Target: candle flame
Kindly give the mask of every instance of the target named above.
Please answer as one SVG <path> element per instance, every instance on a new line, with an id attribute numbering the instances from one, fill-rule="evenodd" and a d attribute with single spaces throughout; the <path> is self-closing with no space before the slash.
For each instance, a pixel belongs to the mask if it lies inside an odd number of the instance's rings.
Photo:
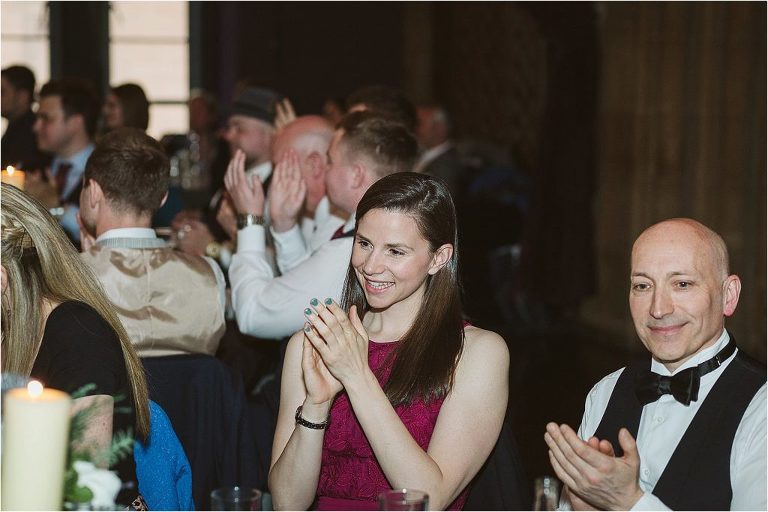
<path id="1" fill-rule="evenodd" d="M 14 167 L 9 165 L 10 166 L 7 166 L 6 171 L 10 177 L 10 175 L 11 175 L 15 172 L 15 168 Z"/>
<path id="2" fill-rule="evenodd" d="M 28 383 L 27 388 L 29 395 L 33 398 L 39 397 L 43 391 L 43 385 L 39 381 L 33 380 Z"/>

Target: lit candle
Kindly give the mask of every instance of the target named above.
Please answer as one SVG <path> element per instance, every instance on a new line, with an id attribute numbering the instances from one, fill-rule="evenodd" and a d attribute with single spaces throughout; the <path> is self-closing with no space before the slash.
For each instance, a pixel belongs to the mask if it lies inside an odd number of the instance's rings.
<path id="1" fill-rule="evenodd" d="M 4 510 L 60 510 L 63 502 L 63 489 L 71 413 L 71 398 L 65 392 L 44 388 L 38 381 L 31 381 L 27 387 L 9 390 L 5 395 L 3 402 L 2 455 L 2 483 L 0 507 Z"/>
<path id="2" fill-rule="evenodd" d="M 9 166 L 4 170 L 2 170 L 1 177 L 1 181 L 8 184 L 12 185 L 20 189 L 20 190 L 24 190 L 25 182 L 25 172 L 19 169 L 15 169 L 13 166 Z"/>

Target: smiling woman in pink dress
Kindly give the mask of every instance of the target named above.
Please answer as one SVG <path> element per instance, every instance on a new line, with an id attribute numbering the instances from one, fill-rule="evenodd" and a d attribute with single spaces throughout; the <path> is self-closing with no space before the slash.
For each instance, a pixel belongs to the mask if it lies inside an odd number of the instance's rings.
<path id="1" fill-rule="evenodd" d="M 286 353 L 278 421 L 274 441 L 269 483 L 276 509 L 307 509 L 317 500 L 318 509 L 376 509 L 377 493 L 390 488 L 411 488 L 428 492 L 431 509 L 461 509 L 466 499 L 469 484 L 487 458 L 498 438 L 507 405 L 509 356 L 505 342 L 499 335 L 466 324 L 462 318 L 457 272 L 456 217 L 450 194 L 441 180 L 415 173 L 396 173 L 379 180 L 367 192 L 358 206 L 355 240 L 341 307 L 329 299 L 310 301 L 305 329 L 292 337 Z"/>

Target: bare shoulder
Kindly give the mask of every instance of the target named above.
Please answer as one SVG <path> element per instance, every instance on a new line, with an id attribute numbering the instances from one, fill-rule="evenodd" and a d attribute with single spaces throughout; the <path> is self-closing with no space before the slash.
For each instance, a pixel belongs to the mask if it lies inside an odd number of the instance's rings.
<path id="1" fill-rule="evenodd" d="M 491 364 L 495 366 L 499 365 L 508 366 L 509 362 L 509 351 L 505 340 L 495 332 L 483 329 L 473 326 L 467 326 L 465 329 L 465 340 L 462 358 L 468 363 L 486 365 Z"/>

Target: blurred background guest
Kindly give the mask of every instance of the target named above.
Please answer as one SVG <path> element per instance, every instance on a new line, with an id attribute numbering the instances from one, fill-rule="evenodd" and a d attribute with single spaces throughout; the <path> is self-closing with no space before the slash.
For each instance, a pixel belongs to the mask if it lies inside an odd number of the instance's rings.
<path id="1" fill-rule="evenodd" d="M 126 83 L 110 89 L 102 109 L 103 121 L 102 132 L 106 132 L 123 127 L 137 128 L 146 131 L 149 124 L 149 102 L 142 87 L 134 83 Z"/>
<path id="2" fill-rule="evenodd" d="M 2 137 L 0 153 L 2 169 L 10 165 L 25 170 L 42 170 L 48 164 L 50 157 L 39 150 L 33 129 L 35 122 L 35 115 L 32 108 L 34 102 L 35 84 L 35 77 L 32 71 L 25 66 L 15 65 L 3 69 L 0 73 L 1 91 L 2 98 L 1 103 L 2 117 L 8 120 L 8 125 Z"/>
<path id="3" fill-rule="evenodd" d="M 312 252 L 331 238 L 336 230 L 343 225 L 346 219 L 346 213 L 333 209 L 326 194 L 327 154 L 334 132 L 332 125 L 321 116 L 301 116 L 287 125 L 275 139 L 273 146 L 273 154 L 277 163 L 288 158 L 294 158 L 290 168 L 294 171 L 292 175 L 280 181 L 281 186 L 270 192 L 270 214 L 273 232 L 286 232 L 298 224 L 305 242 Z M 295 264 L 279 268 L 283 273 Z M 278 184 L 278 175 L 276 170 L 273 187 Z M 279 244 L 279 238 L 274 239 Z"/>
<path id="4" fill-rule="evenodd" d="M 275 121 L 277 114 L 276 104 L 283 99 L 282 95 L 268 88 L 247 86 L 240 91 L 231 105 L 224 136 L 233 155 L 238 149 L 244 153 L 248 179 L 258 179 L 262 184 L 264 191 L 268 191 L 272 170 L 272 146 L 275 135 Z M 171 223 L 174 229 L 184 233 L 179 242 L 180 249 L 191 254 L 206 254 L 206 249 L 212 242 L 232 240 L 237 236 L 233 210 L 231 215 L 219 216 L 223 205 L 227 204 L 224 188 L 218 188 L 208 200 L 206 204 L 199 204 L 198 208 L 186 209 L 178 214 Z M 225 211 L 230 211 L 226 206 Z M 220 222 L 218 217 L 225 222 Z"/>
<path id="5" fill-rule="evenodd" d="M 346 112 L 345 102 L 344 98 L 332 97 L 334 98 L 329 98 L 323 103 L 322 110 L 322 114 L 333 127 L 337 126 Z"/>
<path id="6" fill-rule="evenodd" d="M 406 126 L 410 131 L 415 132 L 417 121 L 415 106 L 405 93 L 399 89 L 388 85 L 370 85 L 356 90 L 346 99 L 347 113 L 362 110 L 367 110 L 391 117 Z"/>
<path id="7" fill-rule="evenodd" d="M 344 279 L 347 257 L 352 248 L 351 229 L 354 223 L 354 215 L 347 213 L 347 222 L 332 238 L 313 251 L 306 244 L 298 229 L 286 231 L 277 247 L 294 254 L 304 253 L 299 264 L 277 276 L 272 269 L 264 249 L 267 229 L 262 221 L 266 205 L 259 181 L 250 182 L 245 178 L 243 157 L 236 155 L 228 171 L 225 181 L 239 219 L 236 251 L 229 274 L 233 292 L 233 305 L 241 331 L 252 335 L 267 338 L 280 338 L 289 335 L 302 327 L 302 306 L 308 297 L 339 297 Z M 353 112 L 345 117 L 343 123 L 335 132 L 328 151 L 329 167 L 325 175 L 327 194 L 331 204 L 340 211 L 353 213 L 366 190 L 383 176 L 411 169 L 416 156 L 416 140 L 403 125 L 387 117 L 370 112 Z"/>
<path id="8" fill-rule="evenodd" d="M 87 160 L 93 150 L 93 139 L 96 133 L 99 111 L 99 102 L 92 84 L 85 80 L 74 78 L 64 78 L 46 83 L 40 90 L 40 101 L 34 126 L 39 149 L 53 153 L 50 172 L 39 178 L 37 191 L 44 196 L 53 189 L 58 202 L 64 209 L 58 221 L 74 244 L 79 244 L 79 227 L 76 217 L 79 207 L 79 195 L 82 184 L 82 177 Z"/>
<path id="9" fill-rule="evenodd" d="M 192 212 L 203 208 L 215 192 L 223 186 L 223 177 L 229 157 L 229 148 L 218 129 L 218 109 L 216 97 L 201 89 L 196 89 L 191 92 L 190 97 L 186 104 L 189 118 L 188 131 L 184 133 L 164 134 L 160 141 L 171 161 L 171 177 L 168 198 L 164 205 L 156 212 L 153 221 L 153 226 L 170 226 L 173 220 L 182 210 L 186 209 L 185 217 L 198 220 L 202 217 L 202 211 Z"/>
<path id="10" fill-rule="evenodd" d="M 463 166 L 454 143 L 451 139 L 451 123 L 448 114 L 444 108 L 435 104 L 426 104 L 417 106 L 417 120 L 416 135 L 422 152 L 413 169 L 417 172 L 422 172 L 443 179 L 448 186 L 455 200 L 461 191 L 459 187 L 462 176 Z"/>
<path id="11" fill-rule="evenodd" d="M 87 424 L 82 448 L 90 452 L 102 467 L 106 465 L 104 454 L 109 450 L 113 434 L 131 433 L 144 440 L 149 432 L 148 391 L 141 363 L 112 305 L 98 282 L 54 220 L 42 205 L 14 187 L 2 183 L 2 370 L 36 378 L 46 386 L 72 393 L 89 384 L 96 385 L 85 397 L 74 399 L 73 412 L 93 405 L 96 409 Z M 135 462 L 131 453 L 119 461 L 116 470 L 124 485 L 117 502 L 130 503 L 137 498 Z"/>
<path id="12" fill-rule="evenodd" d="M 187 103 L 189 114 L 189 137 L 192 145 L 197 141 L 197 157 L 203 173 L 209 174 L 210 190 L 214 191 L 223 186 L 223 177 L 229 157 L 229 149 L 225 140 L 221 137 L 217 127 L 218 119 L 218 104 L 216 98 L 210 93 L 201 89 L 196 89 L 191 92 L 190 98 Z M 221 165 L 216 164 L 221 161 Z"/>

